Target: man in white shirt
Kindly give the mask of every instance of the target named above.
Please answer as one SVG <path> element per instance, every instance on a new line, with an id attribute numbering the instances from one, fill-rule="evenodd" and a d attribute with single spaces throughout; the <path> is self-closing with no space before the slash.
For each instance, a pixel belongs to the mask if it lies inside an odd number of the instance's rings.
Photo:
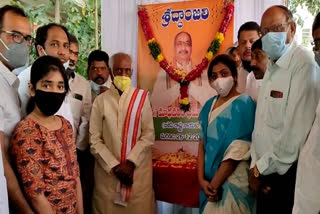
<path id="1" fill-rule="evenodd" d="M 237 47 L 241 60 L 242 64 L 243 65 L 238 68 L 238 84 L 237 89 L 239 93 L 244 93 L 246 92 L 247 84 L 247 78 L 253 78 L 254 81 L 254 75 L 251 71 L 250 65 L 251 57 L 251 48 L 253 43 L 260 38 L 260 26 L 255 22 L 247 22 L 242 25 L 241 26 L 238 31 L 238 47 Z"/>
<path id="2" fill-rule="evenodd" d="M 320 104 L 318 103 L 315 120 L 313 124 L 307 140 L 303 147 L 299 157 L 295 190 L 295 196 L 294 203 L 293 214 L 318 214 L 320 211 L 320 184 L 319 186 L 320 178 L 320 122 Z M 320 25 L 320 14 L 319 12 L 314 21 L 312 28 L 312 34 L 314 42 L 314 51 L 316 62 L 320 65 Z"/>
<path id="3" fill-rule="evenodd" d="M 88 138 L 89 121 L 91 109 L 91 92 L 90 85 L 86 79 L 80 75 L 75 72 L 77 63 L 78 62 L 79 46 L 77 39 L 73 35 L 69 34 L 70 48 L 70 53 L 69 68 L 68 66 L 67 71 L 69 78 L 70 94 L 69 98 L 70 104 L 72 111 L 74 129 L 74 133 L 76 140 L 76 146 L 78 150 L 83 151 L 87 149 L 89 145 Z"/>
<path id="4" fill-rule="evenodd" d="M 89 54 L 88 61 L 87 72 L 89 80 L 91 87 L 92 103 L 97 96 L 102 93 L 109 89 L 112 83 L 111 75 L 110 74 L 109 61 L 109 57 L 107 53 L 103 51 L 99 50 L 94 50 Z"/>
<path id="5" fill-rule="evenodd" d="M 36 34 L 35 44 L 36 52 L 38 56 L 48 55 L 59 58 L 66 68 L 68 67 L 69 63 L 69 34 L 67 30 L 64 26 L 58 24 L 52 23 L 38 28 Z M 19 90 L 18 89 L 21 102 L 22 112 L 23 117 L 28 114 L 27 110 L 27 106 L 30 96 L 29 87 L 28 85 L 30 81 L 30 73 L 31 65 L 28 68 L 20 73 L 18 77 L 20 81 Z M 56 114 L 65 117 L 72 125 L 75 131 L 71 110 L 70 103 L 70 94 L 69 92 L 59 110 Z"/>
<path id="6" fill-rule="evenodd" d="M 253 43 L 251 51 L 251 60 L 250 65 L 252 72 L 255 75 L 248 75 L 247 80 L 246 94 L 249 95 L 256 103 L 258 98 L 259 90 L 262 85 L 264 75 L 267 69 L 267 65 L 269 61 L 267 54 L 262 50 L 262 43 L 260 38 Z"/>
<path id="7" fill-rule="evenodd" d="M 69 93 L 70 94 L 69 98 L 70 104 L 72 111 L 73 120 L 74 124 L 74 133 L 76 141 L 77 155 L 80 171 L 80 177 L 83 195 L 84 213 L 90 213 L 91 209 L 92 209 L 91 205 L 93 184 L 93 177 L 94 159 L 90 153 L 89 148 L 89 136 L 88 138 L 89 130 L 89 122 L 92 103 L 91 102 L 91 90 L 89 82 L 83 77 L 75 72 L 78 60 L 79 50 L 79 46 L 77 38 L 73 35 L 69 33 L 70 51 L 69 62 L 69 66 L 66 71 L 68 75 L 70 88 Z"/>
<path id="8" fill-rule="evenodd" d="M 1 146 L 0 159 L 0 213 L 5 214 L 9 213 L 8 204 L 8 195 L 12 203 L 13 213 L 34 213 L 25 199 L 20 188 L 16 177 L 10 164 L 7 152 L 9 145 L 9 141 L 12 132 L 16 124 L 20 121 L 21 117 L 19 98 L 17 91 L 19 83 L 18 79 L 12 70 L 26 64 L 28 60 L 30 46 L 32 42 L 31 33 L 31 25 L 23 10 L 16 7 L 6 5 L 0 9 L 0 91 L 0 142 Z"/>
<path id="9" fill-rule="evenodd" d="M 262 40 L 263 49 L 271 59 L 265 74 L 262 87 L 260 89 L 257 103 L 255 127 L 252 137 L 251 154 L 252 161 L 249 182 L 251 189 L 257 192 L 257 213 L 281 213 L 283 214 L 292 213 L 294 194 L 297 161 L 300 149 L 305 142 L 315 117 L 315 111 L 320 95 L 319 86 L 319 68 L 314 59 L 312 53 L 302 47 L 297 45 L 293 40 L 297 26 L 293 20 L 292 13 L 285 6 L 277 5 L 266 10 L 263 15 L 261 22 Z"/>

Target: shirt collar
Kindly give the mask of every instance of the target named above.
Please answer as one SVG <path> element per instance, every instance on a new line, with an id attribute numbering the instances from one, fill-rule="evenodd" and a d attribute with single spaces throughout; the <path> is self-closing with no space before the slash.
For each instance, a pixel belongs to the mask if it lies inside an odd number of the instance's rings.
<path id="1" fill-rule="evenodd" d="M 19 86 L 19 80 L 15 74 L 13 73 L 0 61 L 0 75 L 2 75 L 6 81 L 7 81 L 9 85 L 15 88 L 18 88 Z"/>
<path id="2" fill-rule="evenodd" d="M 297 46 L 297 44 L 294 40 L 289 46 L 289 47 L 286 53 L 284 53 L 284 55 L 279 58 L 275 63 L 271 62 L 274 65 L 272 66 L 276 65 L 285 70 L 287 70 L 291 62 L 293 55 L 294 52 Z"/>

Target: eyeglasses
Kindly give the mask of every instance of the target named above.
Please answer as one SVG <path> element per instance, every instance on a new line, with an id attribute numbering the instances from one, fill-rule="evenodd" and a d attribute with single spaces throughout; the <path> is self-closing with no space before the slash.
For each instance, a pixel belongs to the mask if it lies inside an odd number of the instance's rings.
<path id="1" fill-rule="evenodd" d="M 315 51 L 319 51 L 320 49 L 320 39 L 317 39 L 312 42 L 311 43 L 312 46 L 314 46 L 313 49 Z"/>
<path id="2" fill-rule="evenodd" d="M 123 72 L 128 75 L 132 75 L 133 70 L 128 68 L 118 68 L 114 70 L 114 74 L 118 74 L 121 75 Z"/>
<path id="3" fill-rule="evenodd" d="M 268 28 L 263 28 L 261 31 L 262 35 L 266 35 L 269 32 L 284 32 L 286 31 L 286 27 L 292 22 L 290 20 L 289 22 L 280 24 L 273 25 Z"/>
<path id="4" fill-rule="evenodd" d="M 12 38 L 14 42 L 19 43 L 17 44 L 21 44 L 24 41 L 26 41 L 27 45 L 30 46 L 33 44 L 33 39 L 32 37 L 28 35 L 29 36 L 23 36 L 20 32 L 12 31 L 14 32 L 9 31 L 1 30 L 1 33 L 6 33 L 10 35 L 11 35 Z"/>

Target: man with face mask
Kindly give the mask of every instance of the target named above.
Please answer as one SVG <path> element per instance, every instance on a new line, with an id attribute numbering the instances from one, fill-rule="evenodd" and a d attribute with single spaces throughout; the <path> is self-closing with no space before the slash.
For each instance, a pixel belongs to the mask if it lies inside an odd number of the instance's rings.
<path id="1" fill-rule="evenodd" d="M 262 46 L 265 53 L 269 56 L 270 60 L 267 71 L 265 74 L 262 87 L 260 88 L 256 113 L 256 118 L 251 147 L 251 169 L 249 179 L 249 183 L 252 190 L 257 192 L 257 213 L 292 213 L 296 175 L 297 161 L 300 149 L 305 142 L 315 117 L 315 111 L 320 95 L 319 86 L 319 68 L 314 59 L 311 53 L 302 47 L 297 45 L 293 40 L 296 28 L 291 11 L 285 7 L 280 5 L 276 5 L 271 7 L 264 12 L 261 22 L 262 40 Z"/>
<path id="2" fill-rule="evenodd" d="M 320 105 L 318 102 L 318 106 L 316 112 L 316 117 L 314 121 L 310 132 L 307 140 L 299 156 L 297 175 L 295 190 L 295 196 L 294 203 L 293 214 L 318 214 L 320 210 L 320 205 L 319 201 L 320 195 L 320 188 L 319 184 L 320 176 L 320 128 Z M 314 21 L 312 28 L 312 34 L 314 42 L 313 47 L 316 62 L 320 65 L 320 57 L 319 53 L 320 47 L 320 14 L 319 12 Z"/>
<path id="3" fill-rule="evenodd" d="M 8 194 L 14 209 L 13 213 L 33 213 L 21 191 L 15 175 L 11 167 L 8 157 L 7 150 L 9 146 L 9 139 L 14 128 L 21 118 L 21 113 L 18 93 L 17 90 L 20 82 L 12 70 L 24 65 L 27 63 L 29 56 L 29 49 L 32 43 L 31 32 L 31 26 L 27 17 L 22 9 L 15 7 L 6 5 L 0 9 L 0 88 L 0 143 L 1 147 L 0 158 L 0 213 L 9 213 L 8 204 Z"/>
<path id="4" fill-rule="evenodd" d="M 269 61 L 267 54 L 262 50 L 262 42 L 260 38 L 253 43 L 251 50 L 251 58 L 250 65 L 253 75 L 248 76 L 247 81 L 247 85 L 246 94 L 248 94 L 256 103 L 257 101 L 258 96 L 259 92 L 260 87 L 261 88 L 264 75 L 267 69 L 267 65 Z"/>
<path id="5" fill-rule="evenodd" d="M 63 64 L 66 70 L 69 65 L 69 54 L 70 56 L 69 47 L 69 34 L 67 30 L 64 26 L 58 24 L 52 23 L 38 28 L 36 33 L 35 44 L 36 52 L 38 56 L 42 56 L 47 55 L 55 57 L 59 59 Z M 30 96 L 29 88 L 28 86 L 30 82 L 30 73 L 31 65 L 28 68 L 20 73 L 18 77 L 20 81 L 19 90 L 19 96 L 21 101 L 22 111 L 22 116 L 26 116 L 26 109 Z M 59 110 L 56 114 L 64 117 L 72 124 L 74 132 L 75 130 L 72 113 L 71 114 L 70 98 L 70 93 L 68 93 L 64 101 Z"/>
<path id="6" fill-rule="evenodd" d="M 113 76 L 113 83 L 110 89 L 98 96 L 95 100 L 93 104 L 90 121 L 90 137 L 91 151 L 95 158 L 95 171 L 93 201 L 93 213 L 108 214 L 106 213 L 121 214 L 152 214 L 155 210 L 155 201 L 152 186 L 152 166 L 151 147 L 154 141 L 154 130 L 152 112 L 147 91 L 131 87 L 132 63 L 131 57 L 127 54 L 123 53 L 117 53 L 111 57 L 110 63 Z"/>
<path id="7" fill-rule="evenodd" d="M 94 50 L 89 54 L 88 61 L 87 73 L 90 81 L 89 81 L 91 86 L 92 102 L 93 102 L 96 97 L 101 93 L 102 93 L 109 89 L 112 83 L 109 66 L 109 57 L 107 53 L 103 51 L 99 50 Z"/>

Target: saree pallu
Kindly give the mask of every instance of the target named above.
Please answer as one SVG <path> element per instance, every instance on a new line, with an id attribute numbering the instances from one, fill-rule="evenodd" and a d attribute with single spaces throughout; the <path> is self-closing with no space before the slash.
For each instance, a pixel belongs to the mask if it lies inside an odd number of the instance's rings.
<path id="1" fill-rule="evenodd" d="M 249 190 L 248 182 L 251 135 L 254 127 L 255 109 L 255 104 L 249 96 L 243 94 L 232 98 L 221 106 L 212 111 L 214 105 L 218 97 L 216 96 L 207 101 L 200 113 L 199 118 L 201 129 L 201 138 L 203 142 L 205 156 L 204 163 L 204 178 L 210 183 L 220 166 L 221 162 L 230 159 L 240 161 L 240 162 L 235 170 L 222 185 L 223 191 L 221 200 L 217 202 L 208 202 L 204 192 L 200 189 L 200 213 L 212 213 L 216 214 L 221 213 L 247 213 L 255 213 L 255 198 Z"/>

